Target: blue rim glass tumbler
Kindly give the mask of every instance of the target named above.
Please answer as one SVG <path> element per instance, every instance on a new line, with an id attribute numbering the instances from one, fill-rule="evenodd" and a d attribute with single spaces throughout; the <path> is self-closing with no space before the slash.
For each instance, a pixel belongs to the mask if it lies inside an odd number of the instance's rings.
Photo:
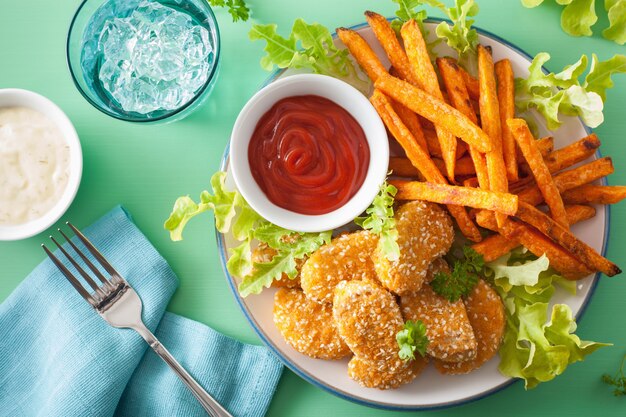
<path id="1" fill-rule="evenodd" d="M 143 123 L 168 122 L 178 120 L 188 115 L 208 97 L 217 79 L 220 59 L 220 40 L 219 29 L 214 15 L 206 0 L 84 0 L 77 10 L 69 29 L 66 49 L 68 66 L 75 85 L 86 100 L 103 113 L 120 120 Z M 155 81 L 134 70 L 124 73 L 124 82 L 113 83 L 119 72 L 108 78 L 101 77 L 104 65 L 111 65 L 110 53 L 106 56 L 102 40 L 105 26 L 109 29 L 112 21 L 136 19 L 132 22 L 150 19 L 149 13 L 155 13 L 155 9 L 163 10 L 176 18 L 181 18 L 187 25 L 203 33 L 201 48 L 208 43 L 210 52 L 202 55 L 199 62 L 193 61 L 195 66 L 189 66 L 187 57 L 193 48 L 188 48 L 187 44 L 165 43 L 181 39 L 174 30 L 168 32 L 158 28 L 166 26 L 155 17 L 156 31 L 148 30 L 148 34 L 141 39 L 152 39 L 152 43 L 141 50 L 149 52 L 142 55 L 150 67 L 148 71 L 164 67 L 166 71 L 171 70 L 172 62 L 183 62 L 172 74 L 172 78 L 165 81 Z M 142 91 L 134 96 L 136 101 L 144 100 L 159 103 L 160 94 L 168 96 L 170 105 L 145 107 L 149 111 L 141 111 L 122 103 L 117 94 L 129 94 Z M 193 89 L 186 91 L 184 98 L 177 98 L 178 90 L 167 90 L 168 86 L 181 82 L 187 77 L 193 77 Z M 127 49 L 136 55 L 140 41 L 134 38 L 108 51 L 124 50 L 128 55 Z M 119 68 L 124 68 L 128 61 L 119 61 Z M 145 94 L 140 87 L 144 87 L 155 94 Z M 151 59 L 149 48 L 154 48 L 155 58 Z M 138 16 L 137 10 L 150 11 Z M 165 59 L 162 55 L 167 55 L 174 59 Z M 180 61 L 175 54 L 181 54 Z M 159 42 L 164 42 L 162 49 Z"/>

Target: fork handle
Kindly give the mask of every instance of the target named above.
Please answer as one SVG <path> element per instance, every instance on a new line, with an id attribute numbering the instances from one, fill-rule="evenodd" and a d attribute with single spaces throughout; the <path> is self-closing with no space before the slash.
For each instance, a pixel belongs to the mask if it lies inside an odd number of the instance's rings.
<path id="1" fill-rule="evenodd" d="M 182 366 L 148 329 L 144 326 L 134 328 L 144 339 L 158 356 L 160 356 L 190 390 L 194 396 L 211 417 L 234 417 L 223 407 L 208 393 L 202 387 Z"/>

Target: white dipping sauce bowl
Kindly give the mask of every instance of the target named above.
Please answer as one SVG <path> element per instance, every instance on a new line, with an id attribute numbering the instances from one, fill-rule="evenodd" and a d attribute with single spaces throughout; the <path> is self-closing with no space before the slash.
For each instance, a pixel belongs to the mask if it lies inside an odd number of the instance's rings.
<path id="1" fill-rule="evenodd" d="M 379 191 L 387 175 L 389 159 L 389 145 L 386 130 L 376 111 L 367 98 L 352 86 L 333 77 L 315 74 L 300 74 L 286 77 L 266 86 L 255 94 L 247 103 L 239 114 L 233 128 L 230 145 L 230 158 L 232 173 L 237 189 L 255 211 L 270 222 L 287 229 L 302 232 L 317 232 L 331 230 L 348 223 L 365 211 Z M 364 182 L 354 196 L 345 204 L 336 210 L 320 215 L 307 215 L 298 213 L 279 207 L 270 201 L 255 180 L 251 172 L 248 156 L 248 149 L 251 138 L 259 120 L 275 103 L 284 98 L 303 95 L 317 95 L 330 100 L 342 107 L 357 121 L 363 130 L 370 150 L 370 156 L 368 168 Z"/>
<path id="2" fill-rule="evenodd" d="M 45 230 L 55 223 L 66 211 L 72 202 L 79 187 L 82 174 L 83 163 L 81 145 L 74 126 L 64 112 L 55 104 L 45 97 L 34 92 L 22 89 L 0 89 L 0 108 L 9 107 L 26 107 L 42 113 L 52 121 L 60 130 L 70 149 L 70 162 L 68 183 L 61 197 L 53 207 L 41 217 L 23 224 L 7 226 L 0 224 L 0 240 L 6 241 L 24 239 L 35 235 Z"/>

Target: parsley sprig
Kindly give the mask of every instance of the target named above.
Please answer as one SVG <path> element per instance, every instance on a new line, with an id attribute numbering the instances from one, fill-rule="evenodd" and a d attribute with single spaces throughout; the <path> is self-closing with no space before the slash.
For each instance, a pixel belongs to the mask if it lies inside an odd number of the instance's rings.
<path id="1" fill-rule="evenodd" d="M 239 21 L 237 20 L 247 21 L 250 15 L 250 11 L 244 0 L 208 0 L 210 5 L 214 7 L 227 7 L 230 14 L 234 22 Z"/>
<path id="2" fill-rule="evenodd" d="M 421 320 L 413 321 L 409 320 L 404 323 L 404 328 L 396 334 L 396 338 L 399 348 L 398 354 L 401 359 L 406 361 L 415 359 L 414 351 L 417 351 L 424 358 L 429 341 L 426 335 L 426 326 Z"/>
<path id="3" fill-rule="evenodd" d="M 624 368 L 626 361 L 626 353 L 622 360 L 621 365 L 617 373 L 613 376 L 606 374 L 602 375 L 602 381 L 606 383 L 615 387 L 613 394 L 616 396 L 626 396 L 626 376 L 624 373 Z"/>
<path id="4" fill-rule="evenodd" d="M 478 282 L 480 273 L 482 272 L 484 265 L 484 257 L 469 246 L 463 246 L 463 258 L 453 260 L 452 273 L 441 272 L 437 273 L 430 284 L 432 288 L 436 293 L 452 302 L 456 301 L 460 298 L 469 294 Z"/>

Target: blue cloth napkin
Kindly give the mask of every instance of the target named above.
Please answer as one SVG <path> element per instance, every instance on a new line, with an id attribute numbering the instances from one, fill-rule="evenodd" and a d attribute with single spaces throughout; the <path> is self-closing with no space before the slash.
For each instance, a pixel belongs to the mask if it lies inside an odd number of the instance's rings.
<path id="1" fill-rule="evenodd" d="M 111 328 L 78 294 L 50 261 L 45 259 L 0 306 L 0 416 L 27 416 L 66 417 L 81 416 L 206 416 L 204 410 L 177 377 L 133 330 Z M 282 366 L 265 347 L 247 345 L 225 336 L 201 324 L 164 311 L 178 284 L 177 278 L 164 260 L 136 227 L 122 208 L 118 207 L 83 231 L 138 292 L 143 302 L 143 320 L 164 345 L 207 391 L 236 417 L 262 417 L 266 412 L 282 372 Z"/>

